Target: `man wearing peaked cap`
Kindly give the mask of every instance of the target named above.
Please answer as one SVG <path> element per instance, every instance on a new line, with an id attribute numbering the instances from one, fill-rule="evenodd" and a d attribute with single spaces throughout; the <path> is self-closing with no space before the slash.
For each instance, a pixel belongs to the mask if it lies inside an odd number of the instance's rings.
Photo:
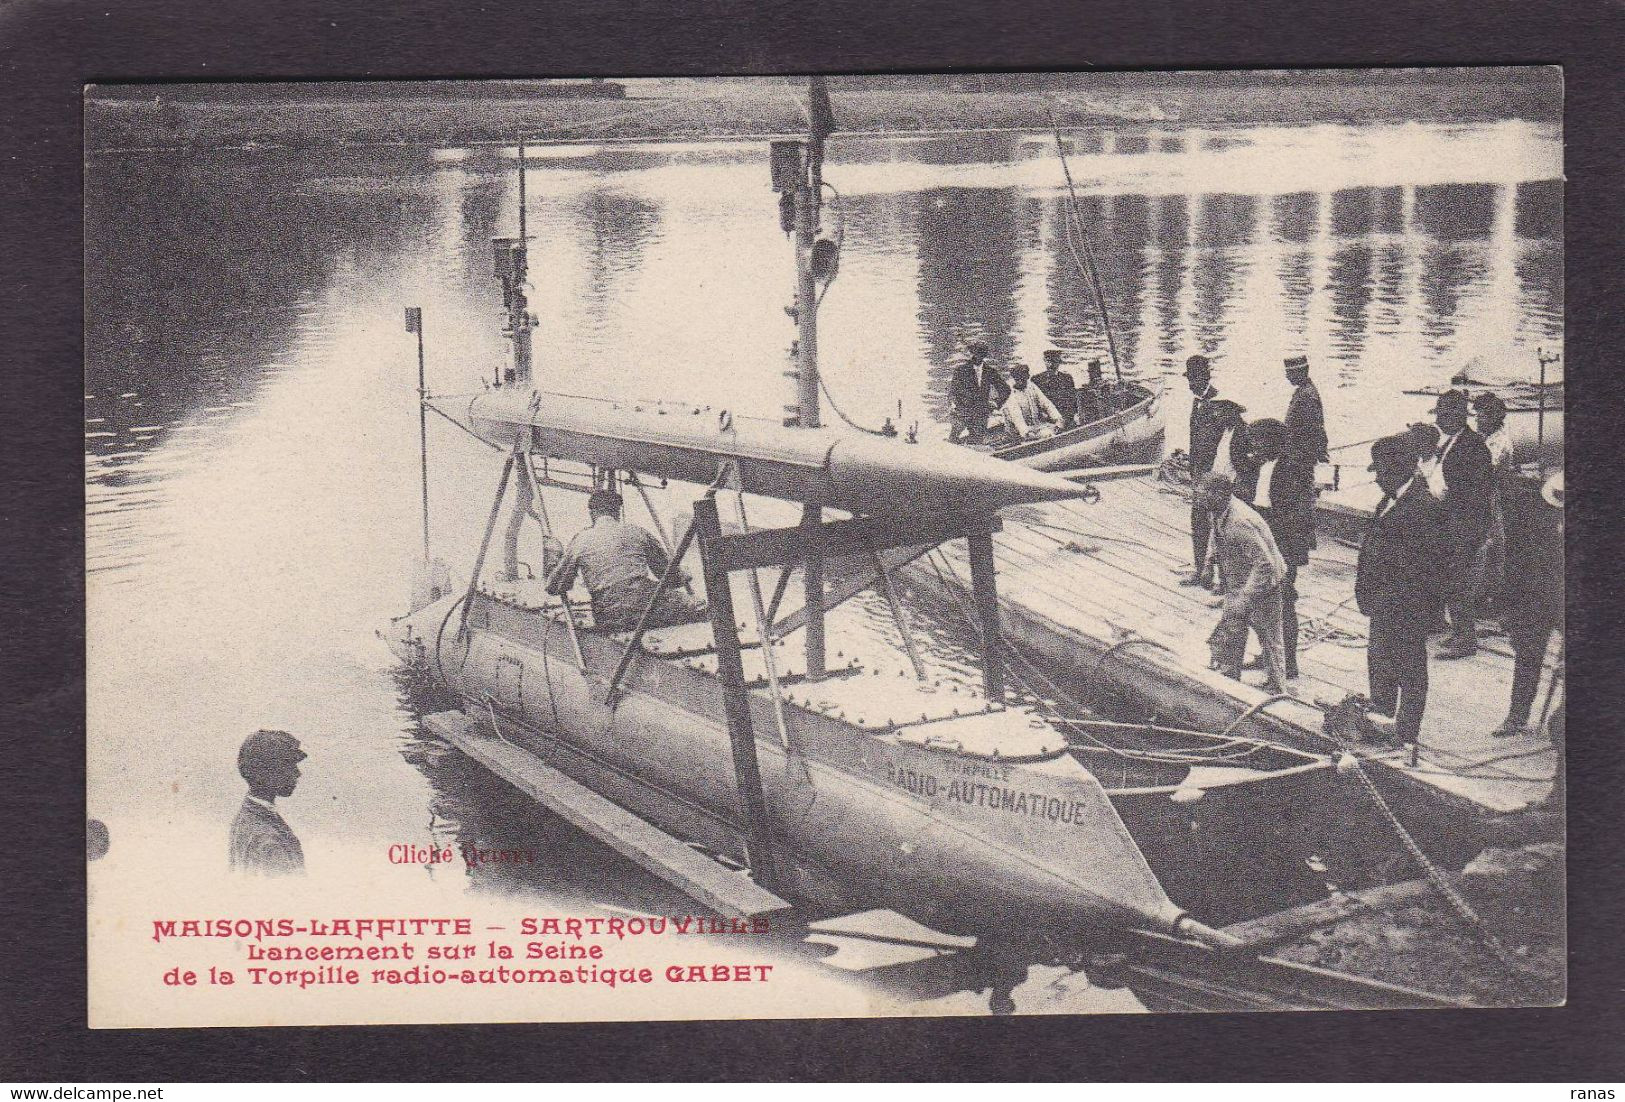
<path id="1" fill-rule="evenodd" d="M 299 762 L 307 757 L 297 739 L 285 731 L 262 729 L 249 736 L 241 745 L 237 757 L 238 770 L 250 789 L 231 827 L 229 842 L 229 868 L 234 872 L 265 876 L 303 875 L 305 859 L 298 839 L 274 807 L 275 798 L 291 796 L 300 778 Z"/>
<path id="2" fill-rule="evenodd" d="M 1064 354 L 1058 349 L 1045 350 L 1043 370 L 1032 376 L 1032 381 L 1059 411 L 1062 417 L 1061 432 L 1073 428 L 1078 422 L 1078 389 L 1072 375 L 1061 369 Z"/>
<path id="3" fill-rule="evenodd" d="M 1407 742 L 1418 741 L 1428 690 L 1427 636 L 1445 597 L 1448 541 L 1443 507 L 1419 475 L 1416 440 L 1407 432 L 1378 439 L 1373 445 L 1371 469 L 1384 493 L 1369 524 L 1358 557 L 1355 596 L 1360 612 L 1369 618 L 1367 658 L 1373 724 Z"/>
<path id="4" fill-rule="evenodd" d="M 1286 378 L 1294 388 L 1283 419 L 1288 431 L 1287 455 L 1311 466 L 1329 460 L 1328 439 L 1325 427 L 1322 401 L 1317 388 L 1309 377 L 1309 365 L 1307 357 L 1302 355 L 1285 359 L 1284 364 Z"/>

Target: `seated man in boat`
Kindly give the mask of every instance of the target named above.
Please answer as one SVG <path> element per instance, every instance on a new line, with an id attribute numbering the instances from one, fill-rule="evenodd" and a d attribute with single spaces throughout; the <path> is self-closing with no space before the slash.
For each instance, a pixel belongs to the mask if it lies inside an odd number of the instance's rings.
<path id="1" fill-rule="evenodd" d="M 951 422 L 949 442 L 956 443 L 967 437 L 972 444 L 981 443 L 987 434 L 990 415 L 1005 403 L 1010 389 L 994 366 L 986 362 L 989 347 L 981 340 L 967 342 L 965 359 L 956 365 L 950 387 L 950 410 Z"/>
<path id="2" fill-rule="evenodd" d="M 1079 393 L 1073 375 L 1060 369 L 1064 354 L 1058 349 L 1049 349 L 1044 352 L 1044 369 L 1033 376 L 1032 381 L 1061 413 L 1062 418 L 1061 431 L 1069 430 L 1078 424 L 1078 405 Z"/>
<path id="3" fill-rule="evenodd" d="M 563 597 L 570 590 L 579 571 L 590 593 L 596 627 L 608 631 L 632 631 L 656 594 L 659 579 L 667 570 L 669 559 L 664 546 L 647 530 L 622 521 L 623 499 L 619 493 L 602 489 L 592 494 L 588 502 L 592 524 L 575 535 L 566 548 L 562 559 L 547 580 L 547 592 Z M 706 616 L 706 606 L 683 590 L 690 583 L 687 574 L 677 565 L 669 584 L 644 623 L 652 627 L 693 622 Z"/>
<path id="4" fill-rule="evenodd" d="M 1100 420 L 1114 412 L 1115 396 L 1112 386 L 1104 381 L 1102 363 L 1098 358 L 1090 361 L 1087 368 L 1088 376 L 1086 384 L 1079 388 L 1077 395 L 1078 419 L 1080 424 L 1088 424 Z"/>
<path id="5" fill-rule="evenodd" d="M 1010 373 L 1010 393 L 999 410 L 1008 432 L 1017 439 L 1033 439 L 1053 435 L 1063 423 L 1062 414 L 1040 388 L 1030 385 L 1030 369 L 1020 362 L 1012 365 Z"/>

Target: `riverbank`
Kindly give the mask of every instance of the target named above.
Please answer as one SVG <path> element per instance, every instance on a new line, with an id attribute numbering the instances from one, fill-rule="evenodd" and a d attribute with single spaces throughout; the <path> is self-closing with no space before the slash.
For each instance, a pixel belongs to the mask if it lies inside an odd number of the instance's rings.
<path id="1" fill-rule="evenodd" d="M 472 144 L 486 142 L 656 139 L 794 133 L 807 128 L 804 85 L 791 78 L 629 80 L 624 97 L 550 96 L 541 81 L 460 85 L 454 96 L 442 85 L 372 84 L 123 86 L 91 87 L 86 98 L 86 152 L 269 146 L 307 147 L 392 144 Z M 1025 78 L 1042 86 L 1005 89 L 999 77 L 835 78 L 830 97 L 842 133 L 887 133 L 931 130 L 1026 129 L 1048 126 L 1050 113 L 1067 128 L 1507 118 L 1555 119 L 1562 103 L 1555 70 L 1477 70 L 1466 80 L 1463 70 L 1395 70 L 1298 78 L 1301 74 L 1097 73 Z"/>

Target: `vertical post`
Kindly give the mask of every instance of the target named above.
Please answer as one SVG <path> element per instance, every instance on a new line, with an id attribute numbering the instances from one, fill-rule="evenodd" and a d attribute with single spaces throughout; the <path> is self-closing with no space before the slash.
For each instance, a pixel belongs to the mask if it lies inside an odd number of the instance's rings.
<path id="1" fill-rule="evenodd" d="M 738 792 L 746 830 L 747 860 L 756 879 L 771 889 L 777 883 L 778 874 L 759 767 L 744 673 L 736 618 L 727 571 L 718 567 L 711 547 L 722 534 L 715 497 L 706 496 L 694 502 L 693 525 L 699 540 L 701 562 L 715 643 Z"/>
<path id="2" fill-rule="evenodd" d="M 519 206 L 519 238 L 511 246 L 511 259 L 510 266 L 512 289 L 509 298 L 509 331 L 512 342 L 513 367 L 506 373 L 509 383 L 528 384 L 532 376 L 532 320 L 528 307 L 528 299 L 524 291 L 524 284 L 528 277 L 528 233 L 527 218 L 526 149 L 524 140 L 518 142 Z"/>
<path id="3" fill-rule="evenodd" d="M 522 248 L 527 242 L 527 187 L 525 173 L 527 165 L 526 154 L 526 145 L 522 137 L 518 143 L 519 187 L 519 238 Z"/>
<path id="4" fill-rule="evenodd" d="M 816 529 L 822 524 L 822 506 L 805 503 L 801 523 L 809 532 L 806 556 L 803 563 L 806 613 L 805 658 L 807 679 L 817 679 L 824 676 L 826 659 L 824 601 L 824 562 L 821 545 Z"/>
<path id="5" fill-rule="evenodd" d="M 812 257 L 818 223 L 819 196 L 814 190 L 816 180 L 821 179 L 821 172 L 817 165 L 822 143 L 816 141 L 809 150 L 807 162 L 798 176 L 795 189 L 795 247 L 797 268 L 796 315 L 798 323 L 797 360 L 799 427 L 820 427 L 820 416 L 817 317 L 817 292 L 812 263 Z"/>
<path id="6" fill-rule="evenodd" d="M 1537 452 L 1543 448 L 1544 436 L 1544 422 L 1546 387 L 1547 376 L 1546 374 L 1547 360 L 1542 349 L 1537 348 L 1537 358 L 1539 362 L 1539 381 L 1537 415 Z"/>
<path id="7" fill-rule="evenodd" d="M 986 531 L 967 536 L 974 603 L 978 614 L 983 647 L 984 692 L 990 702 L 1003 702 L 1002 638 L 999 617 L 991 532 Z"/>
<path id="8" fill-rule="evenodd" d="M 507 456 L 473 568 L 462 605 L 457 638 L 461 639 L 464 635 L 473 599 L 477 590 L 481 573 L 515 462 L 515 453 L 510 452 Z"/>
<path id="9" fill-rule="evenodd" d="M 423 559 L 426 564 L 429 560 L 430 552 L 429 519 L 429 483 L 427 473 L 426 402 L 427 397 L 424 342 L 421 307 L 408 307 L 406 311 L 406 328 L 417 335 L 418 382 L 420 433 L 421 518 L 422 528 Z"/>

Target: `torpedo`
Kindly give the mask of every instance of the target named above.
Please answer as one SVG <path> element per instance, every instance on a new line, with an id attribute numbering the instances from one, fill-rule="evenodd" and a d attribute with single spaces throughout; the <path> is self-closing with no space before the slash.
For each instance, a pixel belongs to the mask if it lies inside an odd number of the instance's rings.
<path id="1" fill-rule="evenodd" d="M 623 401 L 563 395 L 505 385 L 476 396 L 460 411 L 477 434 L 497 447 L 510 448 L 518 437 L 532 454 L 589 464 L 600 469 L 633 471 L 706 485 L 717 477 L 720 464 L 733 462 L 744 492 L 858 513 L 930 515 L 942 513 L 993 512 L 1006 507 L 1078 497 L 1081 487 L 1063 477 L 1011 464 L 946 443 L 919 443 L 828 428 L 791 427 L 765 418 L 740 416 L 708 406 Z"/>

